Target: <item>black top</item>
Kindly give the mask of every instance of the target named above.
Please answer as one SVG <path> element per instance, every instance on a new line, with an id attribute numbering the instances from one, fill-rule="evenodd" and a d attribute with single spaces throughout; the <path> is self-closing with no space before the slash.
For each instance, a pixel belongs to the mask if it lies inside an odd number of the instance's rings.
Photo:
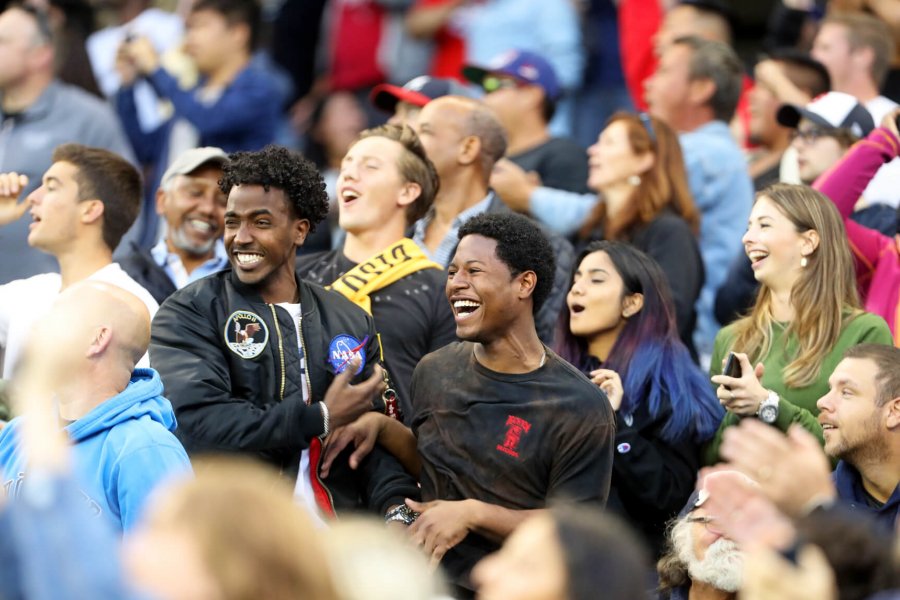
<path id="1" fill-rule="evenodd" d="M 650 414 L 645 402 L 639 402 L 633 413 L 628 415 L 616 411 L 616 426 L 614 468 L 607 509 L 618 514 L 644 536 L 645 540 L 659 557 L 665 549 L 665 529 L 668 521 L 682 509 L 693 491 L 697 472 L 700 467 L 700 449 L 690 436 L 678 441 L 667 441 L 660 435 L 672 415 L 672 406 L 667 395 L 663 399 L 660 413 L 655 418 Z M 586 373 L 602 367 L 601 363 L 592 357 L 586 367 Z"/>
<path id="2" fill-rule="evenodd" d="M 375 292 L 370 295 L 372 315 L 383 346 L 385 363 L 397 392 L 401 410 L 407 416 L 412 413 L 409 388 L 414 369 L 423 356 L 456 340 L 456 326 L 450 305 L 445 295 L 446 273 L 443 269 L 425 269 L 409 275 Z M 326 287 L 357 265 L 337 250 L 298 257 L 298 274 L 308 280 Z"/>
<path id="3" fill-rule="evenodd" d="M 534 171 L 539 175 L 543 186 L 563 190 L 580 193 L 588 193 L 587 183 L 588 175 L 588 163 L 586 151 L 573 141 L 566 138 L 552 138 L 546 142 L 516 155 L 509 155 L 508 159 L 527 171 Z"/>
<path id="4" fill-rule="evenodd" d="M 412 391 L 417 411 L 410 421 L 417 438 L 422 467 L 420 478 L 423 501 L 474 499 L 516 510 L 544 508 L 553 497 L 605 506 L 611 480 L 615 429 L 614 414 L 603 392 L 580 372 L 548 349 L 545 365 L 526 374 L 505 374 L 488 370 L 474 359 L 474 343 L 464 342 L 449 345 L 423 358 L 413 376 Z M 445 555 L 442 564 L 453 582 L 469 589 L 468 574 L 477 561 L 500 546 L 478 534 L 472 533 Z"/>

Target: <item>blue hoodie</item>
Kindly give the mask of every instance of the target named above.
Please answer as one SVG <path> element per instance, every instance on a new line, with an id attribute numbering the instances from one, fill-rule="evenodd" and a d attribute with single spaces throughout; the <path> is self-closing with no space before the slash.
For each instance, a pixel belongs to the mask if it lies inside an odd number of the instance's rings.
<path id="1" fill-rule="evenodd" d="M 96 516 L 102 515 L 120 532 L 130 529 L 135 523 L 148 496 L 157 484 L 173 475 L 191 473 L 190 461 L 184 449 L 173 433 L 177 425 L 171 403 L 162 396 L 163 386 L 157 372 L 152 369 L 135 369 L 129 384 L 121 393 L 100 404 L 83 417 L 64 428 L 73 443 L 73 471 L 90 510 Z M 0 472 L 3 476 L 3 486 L 10 497 L 18 496 L 26 471 L 27 458 L 18 448 L 18 432 L 22 418 L 15 418 L 0 433 Z"/>

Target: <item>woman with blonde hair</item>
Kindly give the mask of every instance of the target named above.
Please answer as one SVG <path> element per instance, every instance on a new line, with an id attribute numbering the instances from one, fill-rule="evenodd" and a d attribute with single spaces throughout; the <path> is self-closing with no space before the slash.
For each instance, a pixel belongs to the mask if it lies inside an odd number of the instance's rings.
<path id="1" fill-rule="evenodd" d="M 160 490 L 137 529 L 125 541 L 125 563 L 135 587 L 161 600 L 303 600 L 338 600 L 323 554 L 324 547 L 311 520 L 293 501 L 291 487 L 270 468 L 247 459 L 217 458 L 195 462 L 196 478 L 175 483 Z"/>
<path id="2" fill-rule="evenodd" d="M 587 217 L 579 232 L 580 248 L 593 240 L 623 241 L 631 244 L 648 255 L 660 265 L 671 288 L 680 338 L 693 353 L 692 335 L 696 322 L 695 304 L 704 280 L 703 265 L 696 236 L 699 225 L 699 215 L 690 193 L 678 137 L 669 126 L 645 113 L 637 114 L 621 112 L 613 115 L 593 146 L 589 150 L 589 173 L 588 186 L 599 193 L 602 199 Z"/>
<path id="3" fill-rule="evenodd" d="M 807 186 L 776 184 L 758 193 L 742 243 L 760 287 L 755 304 L 748 315 L 724 328 L 717 334 L 711 365 L 711 373 L 718 397 L 728 411 L 716 437 L 707 452 L 707 463 L 716 461 L 721 431 L 741 418 L 756 416 L 784 431 L 796 421 L 821 438 L 816 401 L 828 391 L 828 378 L 847 348 L 864 342 L 891 344 L 893 339 L 883 318 L 861 311 L 852 258 L 843 222 L 833 204 L 820 193 Z M 736 354 L 731 363 L 741 367 L 730 376 L 720 373 L 730 352 Z"/>

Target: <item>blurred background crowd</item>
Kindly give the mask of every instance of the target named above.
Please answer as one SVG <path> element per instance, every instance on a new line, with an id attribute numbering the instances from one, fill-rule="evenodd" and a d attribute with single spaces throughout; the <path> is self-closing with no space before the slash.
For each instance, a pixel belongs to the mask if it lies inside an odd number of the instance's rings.
<path id="1" fill-rule="evenodd" d="M 715 599 L 900 598 L 900 0 L 107 0 L 27 0 L 0 6 L 0 476 L 0 598 L 254 598 Z M 601 407 L 527 420 L 509 414 L 496 441 L 469 405 L 444 422 L 442 384 L 502 404 L 540 393 L 589 397 L 559 382 L 570 375 L 601 397 Z M 499 266 L 487 288 L 465 262 L 467 236 L 490 239 Z M 531 336 L 543 353 L 533 360 L 525 349 L 491 372 L 482 349 Z M 519 459 L 527 435 L 544 440 L 540 460 L 505 471 L 486 458 L 488 451 Z M 494 285 L 507 276 L 527 289 L 513 301 Z M 572 480 L 603 479 L 582 498 Z M 544 388 L 556 363 L 569 375 Z M 472 354 L 471 364 L 452 362 L 459 347 Z M 256 458 L 202 458 L 211 451 Z"/>

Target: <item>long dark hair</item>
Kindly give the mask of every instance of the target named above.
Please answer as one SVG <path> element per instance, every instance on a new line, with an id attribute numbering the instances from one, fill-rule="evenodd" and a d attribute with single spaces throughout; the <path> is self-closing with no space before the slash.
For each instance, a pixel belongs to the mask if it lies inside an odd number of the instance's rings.
<path id="1" fill-rule="evenodd" d="M 623 281 L 625 296 L 638 293 L 643 295 L 643 308 L 628 319 L 615 342 L 603 367 L 618 372 L 622 381 L 625 395 L 619 412 L 631 415 L 640 403 L 645 403 L 651 415 L 655 418 L 663 408 L 663 402 L 667 397 L 672 407 L 672 415 L 661 431 L 662 438 L 670 442 L 691 438 L 701 443 L 712 437 L 724 415 L 724 410 L 714 395 L 708 379 L 692 361 L 688 350 L 680 340 L 676 325 L 674 305 L 666 278 L 658 264 L 643 252 L 624 242 L 597 241 L 590 244 L 581 252 L 574 264 L 573 275 L 586 255 L 596 252 L 606 252 Z M 590 370 L 592 360 L 587 351 L 587 340 L 571 334 L 568 309 L 561 312 L 557 351 L 560 355 L 584 372 Z"/>
<path id="2" fill-rule="evenodd" d="M 567 596 L 570 600 L 591 600 L 601 596 L 609 600 L 631 600 L 648 598 L 646 591 L 646 574 L 650 565 L 647 549 L 631 528 L 614 515 L 593 508 L 571 504 L 554 506 L 550 512 L 562 552 L 566 570 Z"/>

